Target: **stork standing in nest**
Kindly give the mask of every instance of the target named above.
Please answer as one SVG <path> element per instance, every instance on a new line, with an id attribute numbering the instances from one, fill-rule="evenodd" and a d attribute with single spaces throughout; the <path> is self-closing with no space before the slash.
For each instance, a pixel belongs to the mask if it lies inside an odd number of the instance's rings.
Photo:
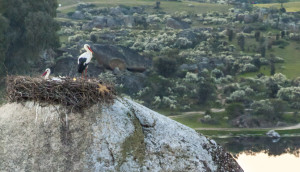
<path id="1" fill-rule="evenodd" d="M 86 51 L 86 52 L 80 55 L 78 59 L 78 72 L 82 74 L 82 78 L 83 78 L 83 74 L 85 70 L 85 80 L 87 77 L 87 71 L 88 65 L 91 60 L 93 56 L 93 52 L 89 45 L 85 43 L 84 48 Z"/>

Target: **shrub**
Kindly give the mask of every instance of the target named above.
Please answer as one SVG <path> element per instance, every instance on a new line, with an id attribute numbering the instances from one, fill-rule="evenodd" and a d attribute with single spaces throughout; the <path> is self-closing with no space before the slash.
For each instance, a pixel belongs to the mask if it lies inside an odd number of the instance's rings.
<path id="1" fill-rule="evenodd" d="M 216 68 L 215 69 L 211 71 L 211 76 L 217 79 L 221 77 L 223 77 L 223 75 L 224 75 L 222 71 Z"/>
<path id="2" fill-rule="evenodd" d="M 227 113 L 228 117 L 232 119 L 242 115 L 244 114 L 245 107 L 244 106 L 242 103 L 231 103 L 233 104 L 229 104 L 225 109 L 226 113 Z"/>
<path id="3" fill-rule="evenodd" d="M 272 105 L 270 101 L 268 100 L 260 100 L 258 101 L 254 101 L 251 105 L 251 109 L 253 110 L 253 114 L 258 115 L 263 115 L 261 116 L 267 115 L 273 113 L 274 110 Z"/>
<path id="4" fill-rule="evenodd" d="M 281 48 L 284 48 L 290 44 L 286 41 L 282 40 L 275 40 L 274 42 L 273 40 L 273 45 L 278 45 L 280 49 Z"/>
<path id="5" fill-rule="evenodd" d="M 283 114 L 286 110 L 287 104 L 286 106 L 286 102 L 276 99 L 272 100 L 268 100 L 262 100 L 253 102 L 251 105 L 251 109 L 253 110 L 253 114 L 256 115 L 262 116 L 265 118 L 267 118 L 273 120 L 279 118 L 281 118 Z"/>
<path id="6" fill-rule="evenodd" d="M 282 88 L 278 91 L 277 96 L 278 97 L 283 100 L 291 102 L 300 102 L 300 87 L 285 87 L 287 88 Z"/>
<path id="7" fill-rule="evenodd" d="M 246 94 L 244 90 L 236 90 L 238 91 L 234 91 L 227 99 L 227 101 L 232 102 L 244 102 L 246 99 Z"/>
<path id="8" fill-rule="evenodd" d="M 203 104 L 201 103 L 206 103 L 210 100 L 214 100 L 215 98 L 215 93 L 216 89 L 215 85 L 213 81 L 210 77 L 200 77 L 202 78 L 198 86 L 196 93 L 197 95 L 198 103 Z"/>
<path id="9" fill-rule="evenodd" d="M 242 72 L 246 72 L 244 73 L 249 72 L 254 72 L 258 71 L 258 69 L 255 65 L 248 63 L 249 64 L 245 64 L 242 69 Z"/>
<path id="10" fill-rule="evenodd" d="M 187 72 L 185 77 L 184 80 L 184 81 L 189 82 L 197 82 L 199 79 L 197 74 L 191 72 Z"/>
<path id="11" fill-rule="evenodd" d="M 177 69 L 177 65 L 175 60 L 170 58 L 163 57 L 159 57 L 159 58 L 154 59 L 154 67 L 155 69 L 158 73 L 159 74 L 165 77 L 169 77 L 174 75 L 176 73 Z"/>

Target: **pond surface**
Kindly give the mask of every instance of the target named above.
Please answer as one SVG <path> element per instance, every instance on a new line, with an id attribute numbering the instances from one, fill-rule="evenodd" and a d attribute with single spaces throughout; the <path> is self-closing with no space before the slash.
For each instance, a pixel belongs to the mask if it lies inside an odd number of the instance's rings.
<path id="1" fill-rule="evenodd" d="M 255 137 L 242 137 L 220 138 L 212 138 L 215 140 L 225 148 L 229 152 L 233 155 L 245 172 L 300 172 L 300 137 L 283 137 L 277 140 L 262 136 Z"/>

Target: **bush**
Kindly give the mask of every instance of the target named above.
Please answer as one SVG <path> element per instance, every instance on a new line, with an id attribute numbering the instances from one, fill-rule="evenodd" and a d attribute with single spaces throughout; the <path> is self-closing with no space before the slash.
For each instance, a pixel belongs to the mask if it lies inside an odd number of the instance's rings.
<path id="1" fill-rule="evenodd" d="M 242 72 L 245 73 L 250 72 L 254 72 L 258 71 L 258 69 L 255 65 L 248 63 L 249 64 L 245 64 L 242 69 Z"/>
<path id="2" fill-rule="evenodd" d="M 260 100 L 258 101 L 254 101 L 251 105 L 251 109 L 253 110 L 253 114 L 257 115 L 261 115 L 264 116 L 270 114 L 272 114 L 274 110 L 272 105 L 270 101 L 268 100 Z"/>
<path id="3" fill-rule="evenodd" d="M 277 96 L 278 97 L 283 100 L 291 102 L 300 102 L 300 87 L 285 87 L 287 88 L 282 88 L 278 91 Z"/>
<path id="4" fill-rule="evenodd" d="M 278 45 L 280 49 L 281 48 L 284 48 L 289 45 L 289 42 L 282 40 L 275 40 L 274 42 L 273 40 L 273 45 Z"/>
<path id="5" fill-rule="evenodd" d="M 276 99 L 270 100 L 266 99 L 268 100 L 262 100 L 253 102 L 251 105 L 251 109 L 253 110 L 253 114 L 256 115 L 263 116 L 264 118 L 274 120 L 282 117 L 283 114 L 286 110 L 287 105 L 284 101 Z"/>
<path id="6" fill-rule="evenodd" d="M 159 74 L 165 77 L 169 77 L 174 75 L 176 73 L 177 69 L 177 65 L 175 60 L 170 58 L 163 57 L 159 57 L 159 58 L 154 59 L 154 67 L 155 69 L 158 73 Z"/>
<path id="7" fill-rule="evenodd" d="M 227 113 L 228 117 L 232 119 L 242 115 L 244 114 L 245 107 L 244 106 L 242 103 L 231 103 L 233 104 L 229 104 L 225 109 L 226 113 Z"/>
<path id="8" fill-rule="evenodd" d="M 215 84 L 211 78 L 207 77 L 208 78 L 204 78 L 199 84 L 196 92 L 199 105 L 200 104 L 204 104 L 211 100 L 214 100 L 216 98 L 215 91 L 216 93 L 216 88 Z"/>
<path id="9" fill-rule="evenodd" d="M 229 102 L 243 102 L 247 99 L 246 94 L 244 90 L 238 90 L 234 92 L 227 98 L 228 103 Z"/>

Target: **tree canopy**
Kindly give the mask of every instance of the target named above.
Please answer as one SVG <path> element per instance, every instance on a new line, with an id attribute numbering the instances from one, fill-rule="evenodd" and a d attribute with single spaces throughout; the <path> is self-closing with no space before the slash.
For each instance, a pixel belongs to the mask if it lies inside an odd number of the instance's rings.
<path id="1" fill-rule="evenodd" d="M 56 16 L 57 0 L 0 0 L 0 41 L 0 63 L 5 65 L 11 73 L 17 73 L 22 72 L 28 68 L 37 60 L 42 50 L 51 48 L 55 48 L 59 46 L 59 40 L 56 33 L 59 29 L 59 25 L 54 19 Z"/>

